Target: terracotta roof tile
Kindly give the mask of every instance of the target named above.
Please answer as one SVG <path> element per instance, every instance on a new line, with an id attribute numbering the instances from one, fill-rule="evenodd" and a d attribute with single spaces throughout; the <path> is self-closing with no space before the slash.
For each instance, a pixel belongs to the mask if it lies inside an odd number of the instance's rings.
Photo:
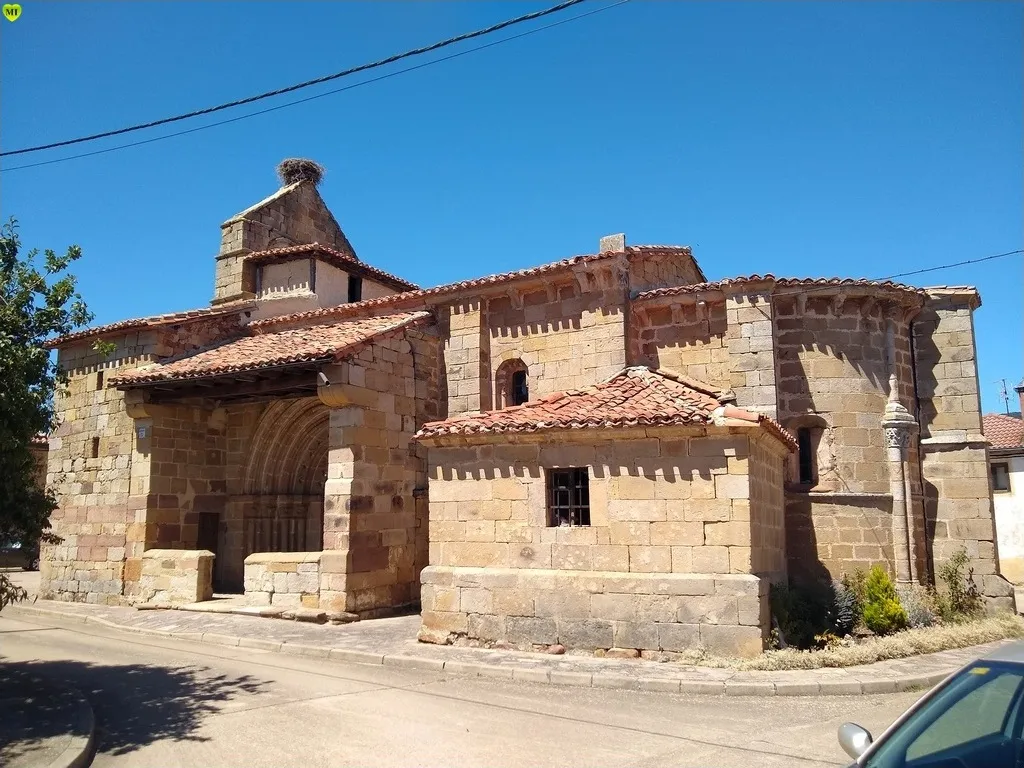
<path id="1" fill-rule="evenodd" d="M 1021 418 L 1000 414 L 988 414 L 983 417 L 983 433 L 994 449 L 1008 449 L 1019 448 L 1024 449 L 1024 422 Z"/>
<path id="2" fill-rule="evenodd" d="M 85 329 L 52 339 L 43 344 L 47 348 L 55 348 L 70 342 L 92 337 L 98 337 L 114 332 L 126 331 L 137 328 L 144 328 L 188 322 L 195 320 L 244 311 L 255 307 L 254 301 L 247 300 L 214 306 L 139 318 L 129 319 Z"/>
<path id="3" fill-rule="evenodd" d="M 721 418 L 761 423 L 792 448 L 796 442 L 781 427 L 762 415 L 723 405 L 712 393 L 717 391 L 707 384 L 695 389 L 693 380 L 682 380 L 671 373 L 639 366 L 627 368 L 607 381 L 590 387 L 553 394 L 532 402 L 495 411 L 464 414 L 445 420 L 425 424 L 417 434 L 419 439 L 452 436 L 491 435 L 514 433 L 533 433 L 551 430 L 601 429 L 631 427 L 710 425 L 718 423 Z"/>
<path id="4" fill-rule="evenodd" d="M 380 336 L 397 331 L 429 317 L 428 312 L 408 312 L 270 333 L 250 335 L 232 339 L 195 353 L 152 366 L 131 371 L 110 379 L 111 385 L 121 387 L 165 381 L 205 378 L 245 371 L 303 363 L 335 361 L 358 350 L 365 344 Z"/>
<path id="5" fill-rule="evenodd" d="M 247 255 L 244 260 L 255 263 L 263 263 L 272 262 L 288 256 L 305 254 L 322 256 L 323 260 L 333 264 L 341 269 L 358 273 L 401 291 L 419 291 L 419 286 L 389 273 L 371 266 L 352 256 L 333 248 L 315 242 L 310 244 L 304 244 L 254 252 Z"/>
<path id="6" fill-rule="evenodd" d="M 536 277 L 624 255 L 642 257 L 670 252 L 692 257 L 691 248 L 684 246 L 627 246 L 625 251 L 608 251 L 597 254 L 576 256 L 531 268 L 486 276 L 370 300 L 259 320 L 252 324 L 256 326 L 270 326 L 334 316 L 350 316 L 370 309 L 402 304 L 434 296 L 456 293 L 469 289 L 482 288 L 505 283 L 520 279 Z"/>
<path id="7" fill-rule="evenodd" d="M 849 287 L 878 288 L 911 293 L 923 297 L 926 292 L 922 289 L 891 281 L 882 281 L 863 279 L 841 278 L 778 278 L 771 274 L 743 276 L 702 283 L 661 288 L 641 292 L 635 295 L 633 299 L 640 300 L 650 299 L 666 296 L 681 295 L 721 290 L 731 286 L 741 286 L 752 283 L 770 283 L 778 287 L 795 287 L 818 288 Z"/>

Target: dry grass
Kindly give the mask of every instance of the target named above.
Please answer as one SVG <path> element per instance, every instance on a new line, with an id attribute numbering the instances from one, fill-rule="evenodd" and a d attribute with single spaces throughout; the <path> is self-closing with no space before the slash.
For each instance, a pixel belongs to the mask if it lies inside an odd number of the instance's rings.
<path id="1" fill-rule="evenodd" d="M 818 651 L 804 651 L 792 649 L 769 651 L 754 659 L 730 659 L 708 656 L 697 653 L 678 659 L 683 663 L 714 667 L 765 671 L 811 669 L 826 667 L 843 667 L 867 664 L 890 659 L 897 659 L 946 650 L 968 647 L 1010 638 L 1024 638 L 1024 617 L 1007 613 L 958 624 L 953 624 L 906 630 L 886 637 L 871 638 L 859 644 Z"/>

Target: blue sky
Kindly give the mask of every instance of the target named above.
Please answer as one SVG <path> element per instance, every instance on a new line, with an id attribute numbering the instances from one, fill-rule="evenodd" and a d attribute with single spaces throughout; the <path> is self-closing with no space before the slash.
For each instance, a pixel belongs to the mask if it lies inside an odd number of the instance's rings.
<path id="1" fill-rule="evenodd" d="M 26 247 L 82 246 L 81 289 L 99 323 L 208 304 L 221 221 L 277 189 L 274 165 L 285 156 L 311 156 L 329 169 L 321 191 L 363 260 L 427 286 L 595 251 L 600 235 L 624 231 L 630 243 L 690 244 L 710 279 L 749 273 L 878 277 L 1022 248 L 1022 70 L 1023 3 L 633 2 L 477 53 L 270 114 L 143 146 L 36 168 L 0 172 L 0 215 L 18 217 Z M 17 23 L 0 22 L 0 146 L 8 150 L 141 122 L 291 84 L 543 8 L 542 3 L 374 3 L 340 2 L 40 3 L 25 0 Z M 1022 377 L 1022 260 L 1019 256 L 908 278 L 918 284 L 974 284 L 985 301 L 975 318 L 984 409 L 1001 410 L 998 379 L 1014 383 Z M 176 131 L 172 127 L 23 158 L 6 158 L 0 169 Z M 614 2 L 595 0 L 535 26 Z M 316 87 L 301 95 L 321 93 L 345 82 Z"/>

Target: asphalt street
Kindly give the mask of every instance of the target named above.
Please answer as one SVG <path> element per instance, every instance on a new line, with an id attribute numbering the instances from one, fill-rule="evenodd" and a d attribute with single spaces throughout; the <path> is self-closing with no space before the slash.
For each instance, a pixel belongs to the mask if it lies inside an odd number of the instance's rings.
<path id="1" fill-rule="evenodd" d="M 8 665 L 55 678 L 80 689 L 95 707 L 98 737 L 95 766 L 296 766 L 307 768 L 322 766 L 584 766 L 777 767 L 846 765 L 834 735 L 839 724 L 852 719 L 878 733 L 918 696 L 914 693 L 879 696 L 780 698 L 686 696 L 597 689 L 577 689 L 478 679 L 444 678 L 438 673 L 345 664 L 239 648 L 219 648 L 183 641 L 139 636 L 94 626 L 28 622 L 0 616 L 0 675 Z"/>

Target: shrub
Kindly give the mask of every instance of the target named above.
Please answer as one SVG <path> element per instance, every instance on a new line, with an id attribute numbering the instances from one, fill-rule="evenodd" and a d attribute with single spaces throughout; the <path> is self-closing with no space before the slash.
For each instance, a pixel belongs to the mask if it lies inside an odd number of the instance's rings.
<path id="1" fill-rule="evenodd" d="M 974 577 L 974 569 L 970 565 L 970 561 L 965 548 L 961 547 L 939 570 L 939 577 L 945 587 L 945 594 L 940 597 L 938 608 L 945 621 L 958 621 L 976 616 L 982 612 L 983 604 Z"/>
<path id="2" fill-rule="evenodd" d="M 899 601 L 893 582 L 885 570 L 877 565 L 870 570 L 864 583 L 864 593 L 863 620 L 868 629 L 878 635 L 886 635 L 906 628 L 908 623 L 907 613 Z"/>
<path id="3" fill-rule="evenodd" d="M 772 613 L 777 623 L 784 644 L 803 648 L 815 647 L 815 637 L 829 630 L 833 604 L 832 591 L 827 584 L 771 585 L 770 598 Z"/>
<path id="4" fill-rule="evenodd" d="M 840 637 L 849 635 L 861 620 L 861 603 L 855 590 L 848 586 L 845 579 L 841 581 L 832 581 L 833 596 L 832 627 L 834 633 Z"/>
<path id="5" fill-rule="evenodd" d="M 935 623 L 937 616 L 937 612 L 935 596 L 928 590 L 917 585 L 902 585 L 897 588 L 897 595 L 900 603 L 906 612 L 909 626 L 913 628 L 928 627 Z"/>

